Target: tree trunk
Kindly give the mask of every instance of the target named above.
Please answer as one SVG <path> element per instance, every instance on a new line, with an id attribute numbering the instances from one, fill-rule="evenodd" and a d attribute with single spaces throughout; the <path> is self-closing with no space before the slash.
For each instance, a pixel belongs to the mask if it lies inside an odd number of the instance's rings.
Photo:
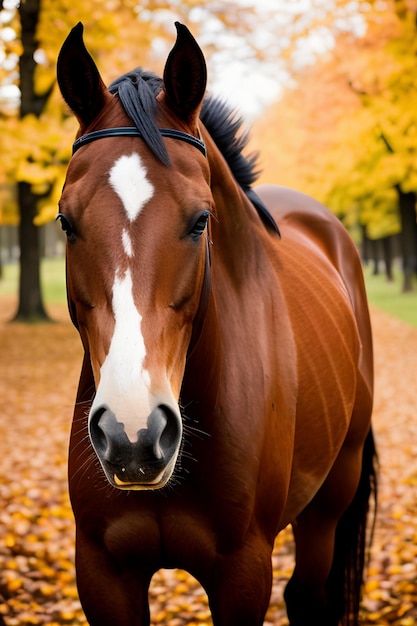
<path id="1" fill-rule="evenodd" d="M 21 182 L 18 185 L 18 196 L 20 211 L 19 244 L 20 250 L 19 306 L 15 319 L 21 321 L 32 321 L 48 319 L 42 300 L 40 273 L 40 245 L 39 228 L 32 222 L 36 214 L 37 204 L 37 198 L 31 191 L 29 183 Z"/>
<path id="2" fill-rule="evenodd" d="M 382 239 L 382 245 L 386 276 L 388 281 L 391 282 L 393 281 L 392 262 L 392 236 L 387 236 Z"/>
<path id="3" fill-rule="evenodd" d="M 401 221 L 401 242 L 404 278 L 403 283 L 403 292 L 410 292 L 413 288 L 413 277 L 417 270 L 417 234 L 416 211 L 416 196 L 415 192 L 403 193 L 399 185 L 396 185 L 399 201 L 399 206 Z"/>
<path id="4" fill-rule="evenodd" d="M 367 234 L 366 226 L 362 224 L 360 225 L 362 237 L 361 244 L 361 255 L 362 261 L 364 265 L 368 265 L 370 261 L 372 255 L 370 250 L 371 246 L 370 240 Z"/>
<path id="5" fill-rule="evenodd" d="M 22 321 L 43 320 L 48 319 L 42 300 L 40 280 L 40 261 L 39 230 L 33 223 L 33 219 L 36 214 L 38 197 L 32 193 L 29 183 L 21 182 L 18 186 L 18 197 L 20 216 L 19 232 L 20 256 L 19 300 L 18 309 L 15 319 Z M 39 116 L 45 103 L 36 95 L 34 86 L 36 65 L 34 58 L 34 53 L 38 46 L 36 34 L 40 8 L 40 0 L 28 0 L 20 3 L 19 10 L 21 26 L 22 47 L 23 51 L 20 60 L 20 88 L 21 94 L 20 117 L 22 118 L 31 112 Z"/>
<path id="6" fill-rule="evenodd" d="M 374 266 L 373 273 L 372 271 L 373 276 L 379 275 L 379 240 L 377 240 L 373 239 L 372 241 L 371 239 L 371 245 L 372 257 Z"/>

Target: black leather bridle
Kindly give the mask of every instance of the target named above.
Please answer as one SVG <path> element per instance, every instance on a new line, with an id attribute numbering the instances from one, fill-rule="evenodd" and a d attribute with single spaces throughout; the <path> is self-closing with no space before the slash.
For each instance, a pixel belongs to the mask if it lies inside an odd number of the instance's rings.
<path id="1" fill-rule="evenodd" d="M 72 154 L 85 145 L 101 138 L 118 137 L 136 137 L 143 138 L 143 133 L 135 127 L 114 127 L 90 132 L 76 139 L 73 145 Z M 202 140 L 187 133 L 175 129 L 161 128 L 159 130 L 162 137 L 176 139 L 187 143 L 195 147 L 206 157 L 207 153 L 205 144 Z"/>

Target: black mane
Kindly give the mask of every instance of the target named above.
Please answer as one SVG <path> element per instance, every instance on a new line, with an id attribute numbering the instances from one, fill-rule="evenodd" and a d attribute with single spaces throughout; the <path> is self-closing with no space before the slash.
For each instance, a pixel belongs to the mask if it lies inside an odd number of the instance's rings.
<path id="1" fill-rule="evenodd" d="M 207 94 L 204 100 L 201 111 L 200 118 L 227 162 L 236 180 L 244 191 L 248 191 L 259 175 L 257 168 L 257 154 L 245 155 L 244 151 L 247 146 L 250 137 L 248 131 L 242 132 L 242 128 L 244 122 L 241 116 L 237 115 L 236 111 L 221 99 Z"/>
<path id="2" fill-rule="evenodd" d="M 249 138 L 249 132 L 240 133 L 243 123 L 242 118 L 237 116 L 234 110 L 217 97 L 205 96 L 200 116 L 201 120 L 226 160 L 236 180 L 246 192 L 257 179 L 259 173 L 256 169 L 257 155 L 244 156 L 243 152 L 247 145 Z M 155 97 L 161 90 L 163 86 L 162 79 L 150 72 L 143 71 L 140 67 L 116 79 L 109 87 L 110 92 L 119 96 L 122 106 L 140 132 L 148 146 L 154 154 L 162 163 L 169 165 L 169 157 L 155 121 L 156 107 Z"/>
<path id="3" fill-rule="evenodd" d="M 249 141 L 249 133 L 242 131 L 243 119 L 221 99 L 210 96 L 206 96 L 203 102 L 200 118 L 209 133 L 226 160 L 234 177 L 255 207 L 265 225 L 279 234 L 279 230 L 274 220 L 265 206 L 252 188 L 253 184 L 260 174 L 257 168 L 257 153 L 247 156 L 243 153 Z M 157 158 L 164 164 L 170 166 L 169 156 L 155 120 L 156 116 L 156 97 L 163 87 L 163 80 L 152 73 L 144 71 L 139 67 L 117 79 L 110 85 L 109 89 L 112 94 L 117 94 L 124 109 L 142 135 L 145 142 Z"/>

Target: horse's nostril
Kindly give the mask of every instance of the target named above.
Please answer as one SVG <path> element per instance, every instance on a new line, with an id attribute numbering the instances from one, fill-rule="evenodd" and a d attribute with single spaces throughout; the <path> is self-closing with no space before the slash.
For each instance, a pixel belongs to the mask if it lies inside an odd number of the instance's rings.
<path id="1" fill-rule="evenodd" d="M 100 420 L 102 416 L 106 410 L 103 406 L 95 411 L 90 420 L 90 435 L 94 448 L 99 452 L 103 454 L 105 453 L 107 446 L 107 439 L 104 431 L 100 425 Z"/>
<path id="2" fill-rule="evenodd" d="M 129 442 L 124 429 L 124 425 L 117 421 L 116 417 L 112 411 L 105 407 L 101 407 L 95 411 L 90 420 L 90 434 L 93 445 L 99 455 L 103 456 L 107 460 L 111 462 L 116 462 L 123 449 L 129 447 Z"/>
<path id="3" fill-rule="evenodd" d="M 154 457 L 159 460 L 164 458 L 164 451 L 161 445 L 161 439 L 167 424 L 167 417 L 165 412 L 161 406 L 159 406 L 153 410 L 149 417 L 146 432 L 151 445 Z"/>
<path id="4" fill-rule="evenodd" d="M 159 408 L 163 411 L 166 419 L 166 424 L 160 436 L 159 445 L 166 456 L 171 456 L 173 452 L 178 446 L 182 433 L 180 420 L 174 412 L 167 406 L 161 405 Z"/>

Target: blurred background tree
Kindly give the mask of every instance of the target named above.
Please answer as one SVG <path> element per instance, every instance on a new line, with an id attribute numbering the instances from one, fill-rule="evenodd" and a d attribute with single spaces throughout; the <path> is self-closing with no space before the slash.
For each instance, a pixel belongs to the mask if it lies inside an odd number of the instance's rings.
<path id="1" fill-rule="evenodd" d="M 417 42 L 416 1 L 394 0 L 378 3 L 363 14 L 366 19 L 366 32 L 360 38 L 351 32 L 339 33 L 330 49 L 313 64 L 298 71 L 293 88 L 287 90 L 281 100 L 272 106 L 256 125 L 257 144 L 262 147 L 264 167 L 263 179 L 294 186 L 313 195 L 326 204 L 340 217 L 351 231 L 357 229 L 357 237 L 382 243 L 389 276 L 391 265 L 390 243 L 392 235 L 400 234 L 401 252 L 404 273 L 403 291 L 412 290 L 412 279 L 417 269 L 417 233 L 416 210 L 417 174 Z"/>

